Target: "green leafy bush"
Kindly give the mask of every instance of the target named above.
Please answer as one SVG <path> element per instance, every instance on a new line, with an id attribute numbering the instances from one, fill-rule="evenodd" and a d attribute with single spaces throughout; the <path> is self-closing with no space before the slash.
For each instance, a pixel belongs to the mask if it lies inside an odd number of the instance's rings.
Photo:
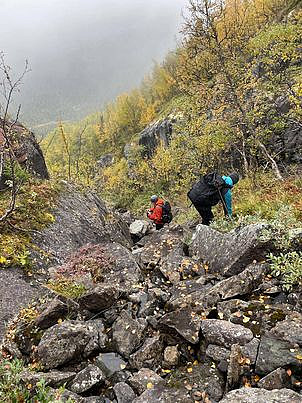
<path id="1" fill-rule="evenodd" d="M 60 403 L 63 401 L 59 398 L 65 389 L 61 387 L 55 397 L 50 391 L 50 388 L 45 385 L 45 381 L 41 379 L 34 388 L 32 384 L 25 385 L 21 380 L 21 373 L 25 368 L 23 362 L 20 360 L 16 359 L 12 361 L 5 360 L 0 361 L 0 402 L 14 403 L 25 402 L 31 402 L 48 403 L 55 402 Z M 68 402 L 73 403 L 70 399 Z"/>
<path id="2" fill-rule="evenodd" d="M 277 277 L 281 276 L 281 279 L 284 289 L 288 291 L 292 289 L 296 285 L 302 285 L 302 252 L 297 252 L 295 251 L 284 254 L 282 252 L 279 256 L 275 256 L 272 254 L 269 255 L 270 262 L 270 267 L 273 275 Z"/>

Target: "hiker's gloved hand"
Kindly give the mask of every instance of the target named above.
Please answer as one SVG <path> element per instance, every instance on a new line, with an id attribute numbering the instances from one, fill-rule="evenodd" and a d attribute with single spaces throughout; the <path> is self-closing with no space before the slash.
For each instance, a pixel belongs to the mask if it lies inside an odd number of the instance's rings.
<path id="1" fill-rule="evenodd" d="M 147 215 L 148 218 L 149 216 L 149 215 L 151 212 L 149 208 L 146 213 Z"/>

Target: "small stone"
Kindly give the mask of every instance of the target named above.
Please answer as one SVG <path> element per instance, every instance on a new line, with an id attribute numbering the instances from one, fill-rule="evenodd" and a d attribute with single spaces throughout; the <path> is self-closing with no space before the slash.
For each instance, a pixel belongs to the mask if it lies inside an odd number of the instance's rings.
<path id="1" fill-rule="evenodd" d="M 177 366 L 179 362 L 180 354 L 178 350 L 177 346 L 168 346 L 164 351 L 164 356 L 163 367 L 165 368 L 169 368 L 175 366 Z"/>
<path id="2" fill-rule="evenodd" d="M 147 387 L 148 383 L 153 383 L 151 384 L 155 385 L 159 383 L 164 383 L 164 380 L 152 370 L 146 368 L 142 368 L 140 371 L 135 374 L 130 378 L 129 378 L 128 382 L 139 395 L 143 393 L 144 391 L 148 389 Z"/>
<path id="3" fill-rule="evenodd" d="M 136 397 L 136 395 L 133 390 L 129 385 L 124 382 L 120 382 L 115 385 L 114 385 L 113 389 L 117 400 L 117 403 L 132 403 L 133 401 Z"/>
<path id="4" fill-rule="evenodd" d="M 105 381 L 105 376 L 101 370 L 101 369 L 94 365 L 89 364 L 85 369 L 84 369 L 78 373 L 74 379 L 69 387 L 69 389 L 73 392 L 78 393 L 82 393 L 87 391 L 93 387 L 94 386 L 100 384 Z"/>

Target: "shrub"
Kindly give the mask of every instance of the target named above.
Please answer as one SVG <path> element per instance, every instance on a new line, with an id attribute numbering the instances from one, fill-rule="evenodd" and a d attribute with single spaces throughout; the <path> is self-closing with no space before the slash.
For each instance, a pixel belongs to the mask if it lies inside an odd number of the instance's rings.
<path id="1" fill-rule="evenodd" d="M 42 379 L 34 386 L 30 384 L 26 385 L 21 381 L 21 372 L 25 369 L 23 361 L 16 359 L 12 361 L 6 360 L 5 359 L 0 361 L 0 401 L 3 402 L 17 403 L 22 402 L 29 402 L 50 403 L 52 402 L 63 403 L 60 397 L 64 390 L 64 388 L 60 388 L 55 396 L 50 392 L 50 388 L 45 385 L 45 381 Z M 72 403 L 70 399 L 67 402 Z"/>
<path id="2" fill-rule="evenodd" d="M 297 252 L 295 251 L 284 254 L 282 253 L 278 256 L 274 256 L 272 253 L 268 256 L 270 260 L 270 267 L 273 275 L 277 277 L 281 276 L 281 279 L 284 289 L 288 291 L 292 289 L 296 285 L 302 285 L 302 252 Z"/>
<path id="3" fill-rule="evenodd" d="M 82 284 L 76 282 L 66 278 L 62 276 L 61 276 L 55 280 L 51 280 L 47 283 L 47 287 L 52 290 L 56 292 L 58 294 L 63 296 L 67 298 L 75 299 L 81 297 L 86 291 L 86 287 Z"/>

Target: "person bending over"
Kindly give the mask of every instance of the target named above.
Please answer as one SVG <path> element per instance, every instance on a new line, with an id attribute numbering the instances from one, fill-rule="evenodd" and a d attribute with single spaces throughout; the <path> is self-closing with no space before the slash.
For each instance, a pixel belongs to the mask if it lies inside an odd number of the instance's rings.
<path id="1" fill-rule="evenodd" d="M 227 176 L 221 176 L 215 172 L 204 175 L 200 180 L 201 181 L 196 182 L 188 193 L 188 197 L 202 218 L 202 224 L 209 225 L 213 219 L 212 207 L 221 202 L 224 210 L 225 216 L 232 217 L 232 188 L 239 180 L 239 175 L 235 172 Z"/>

